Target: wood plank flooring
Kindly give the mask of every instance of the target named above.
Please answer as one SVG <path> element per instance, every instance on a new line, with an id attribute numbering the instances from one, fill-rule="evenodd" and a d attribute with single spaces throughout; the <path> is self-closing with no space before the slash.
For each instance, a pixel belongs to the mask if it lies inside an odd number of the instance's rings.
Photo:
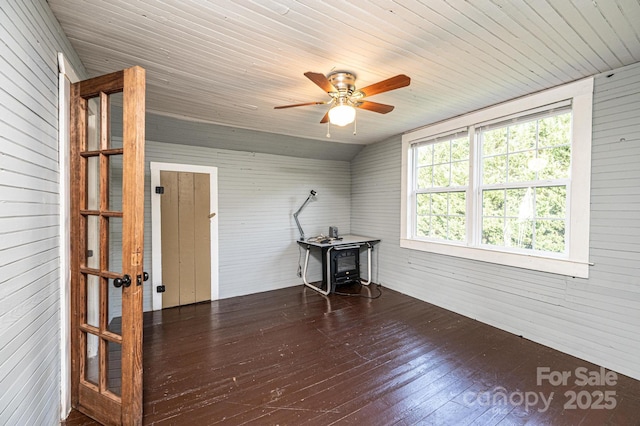
<path id="1" fill-rule="evenodd" d="M 581 384 L 582 375 L 595 380 L 602 370 L 597 366 L 386 288 L 378 299 L 332 295 L 325 297 L 303 286 L 144 314 L 144 423 L 151 425 L 322 425 L 339 424 L 384 425 L 640 425 L 640 382 L 616 373 L 615 385 Z M 538 368 L 547 368 L 552 380 L 563 371 L 571 374 L 564 385 L 545 379 L 538 385 Z M 93 421 L 74 411 L 64 425 L 96 425 Z M 342 290 L 376 295 L 376 290 L 354 286 Z"/>

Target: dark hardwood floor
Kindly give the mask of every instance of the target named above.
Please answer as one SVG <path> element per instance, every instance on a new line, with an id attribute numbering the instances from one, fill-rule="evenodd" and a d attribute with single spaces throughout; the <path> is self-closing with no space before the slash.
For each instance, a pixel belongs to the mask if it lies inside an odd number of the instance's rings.
<path id="1" fill-rule="evenodd" d="M 617 373 L 604 378 L 598 366 L 385 288 L 377 300 L 333 295 L 325 297 L 303 286 L 144 314 L 144 423 L 151 425 L 302 425 L 358 424 L 363 425 L 640 425 L 640 382 Z M 74 411 L 64 425 L 95 425 L 93 421 Z M 342 290 L 376 295 L 375 289 L 353 287 Z M 564 372 L 570 372 L 565 384 L 553 382 Z M 609 384 L 595 384 L 607 378 Z M 546 367 L 548 374 L 537 373 Z"/>

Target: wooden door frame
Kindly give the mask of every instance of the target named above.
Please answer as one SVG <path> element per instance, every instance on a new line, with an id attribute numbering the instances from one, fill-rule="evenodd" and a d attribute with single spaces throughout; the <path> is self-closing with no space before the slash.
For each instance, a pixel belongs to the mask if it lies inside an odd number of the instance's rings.
<path id="1" fill-rule="evenodd" d="M 160 171 L 166 171 L 210 174 L 210 212 L 217 214 L 210 219 L 211 277 L 211 300 L 217 300 L 219 296 L 218 268 L 219 264 L 218 253 L 218 167 L 172 163 L 150 162 L 151 176 L 151 186 L 152 240 L 152 275 L 151 280 L 153 300 L 152 307 L 153 311 L 162 309 L 162 294 L 156 291 L 157 286 L 162 284 L 162 251 L 161 228 L 161 195 L 155 193 L 155 187 L 160 185 Z"/>

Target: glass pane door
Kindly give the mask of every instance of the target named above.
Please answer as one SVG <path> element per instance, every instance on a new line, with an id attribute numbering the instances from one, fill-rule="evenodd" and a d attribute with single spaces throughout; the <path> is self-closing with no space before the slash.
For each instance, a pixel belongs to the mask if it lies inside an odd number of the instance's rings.
<path id="1" fill-rule="evenodd" d="M 71 260 L 72 274 L 72 405 L 104 424 L 142 424 L 142 271 L 144 175 L 144 69 L 134 67 L 129 69 L 77 83 L 72 86 L 71 176 L 72 248 Z"/>
<path id="2" fill-rule="evenodd" d="M 82 344 L 81 355 L 84 359 L 81 363 L 81 383 L 94 391 L 106 396 L 115 402 L 121 402 L 121 394 L 122 300 L 122 287 L 120 283 L 124 275 L 122 265 L 122 180 L 123 176 L 122 120 L 122 94 L 111 95 L 101 91 L 94 97 L 87 99 L 85 141 L 79 152 L 81 159 L 80 181 L 84 183 L 85 196 L 80 209 L 85 260 L 80 265 L 81 280 L 86 301 L 81 317 Z"/>

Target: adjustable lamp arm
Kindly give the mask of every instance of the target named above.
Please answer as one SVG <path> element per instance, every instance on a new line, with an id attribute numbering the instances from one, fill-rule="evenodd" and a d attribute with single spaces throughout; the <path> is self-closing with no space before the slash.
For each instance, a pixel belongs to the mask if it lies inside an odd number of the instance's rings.
<path id="1" fill-rule="evenodd" d="M 311 190 L 309 195 L 305 201 L 301 206 L 293 215 L 299 231 L 300 233 L 300 241 L 305 241 L 304 233 L 302 228 L 298 219 L 299 214 L 303 209 L 310 201 L 312 197 L 315 197 L 317 191 Z"/>

